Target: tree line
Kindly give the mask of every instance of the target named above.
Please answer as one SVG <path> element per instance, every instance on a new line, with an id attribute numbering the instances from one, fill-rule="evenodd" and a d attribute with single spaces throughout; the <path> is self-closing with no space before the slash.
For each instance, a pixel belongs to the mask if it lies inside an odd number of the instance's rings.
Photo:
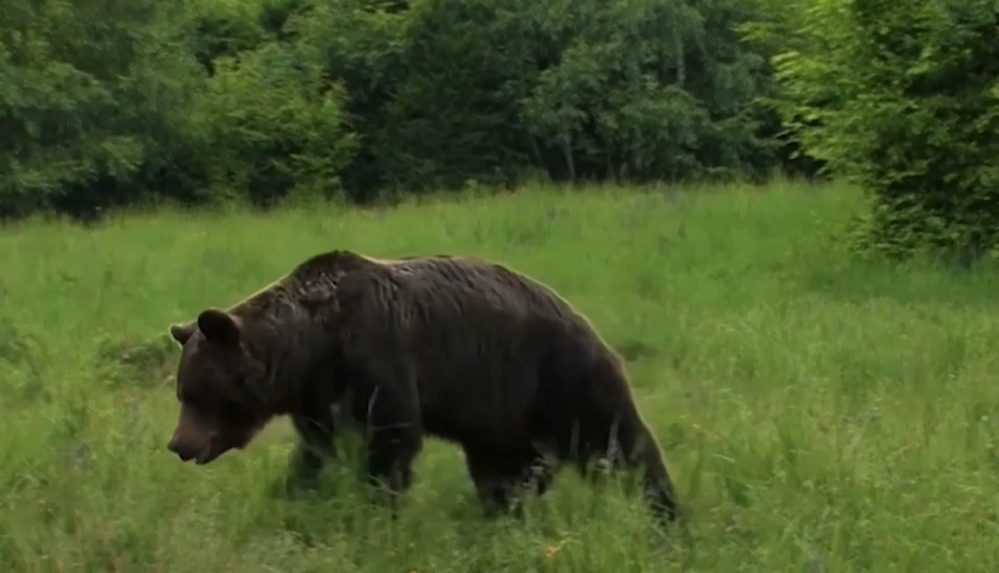
<path id="1" fill-rule="evenodd" d="M 152 0 L 0 0 L 0 217 L 55 211 L 85 217 L 108 207 L 160 200 L 199 203 L 239 200 L 266 206 L 294 196 L 345 197 L 362 203 L 388 194 L 462 188 L 472 182 L 502 187 L 539 175 L 557 181 L 670 182 L 737 178 L 763 180 L 775 172 L 853 176 L 875 196 L 863 240 L 898 251 L 929 237 L 934 244 L 991 246 L 999 210 L 997 182 L 998 0 L 235 0 L 159 2 Z"/>

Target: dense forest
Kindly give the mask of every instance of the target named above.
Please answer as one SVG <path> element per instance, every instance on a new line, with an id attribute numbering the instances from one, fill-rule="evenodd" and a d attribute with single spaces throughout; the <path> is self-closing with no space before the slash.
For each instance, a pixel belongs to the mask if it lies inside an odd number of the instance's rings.
<path id="1" fill-rule="evenodd" d="M 240 200 L 266 207 L 292 197 L 341 197 L 361 203 L 389 195 L 464 188 L 471 184 L 500 187 L 539 177 L 561 182 L 608 181 L 627 183 L 766 179 L 776 173 L 851 178 L 871 193 L 871 212 L 859 229 L 860 242 L 896 254 L 924 244 L 977 253 L 993 252 L 999 238 L 999 0 L 237 0 L 158 2 L 151 0 L 0 0 L 0 216 L 11 219 L 46 211 L 88 218 L 111 207 L 168 201 L 195 205 Z"/>

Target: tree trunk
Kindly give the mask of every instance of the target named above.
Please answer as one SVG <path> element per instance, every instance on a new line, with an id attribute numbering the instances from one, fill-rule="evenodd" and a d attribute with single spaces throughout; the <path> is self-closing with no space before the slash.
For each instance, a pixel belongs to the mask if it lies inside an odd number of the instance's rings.
<path id="1" fill-rule="evenodd" d="M 683 87 L 686 77 L 686 73 L 683 42 L 679 27 L 678 25 L 674 25 L 672 31 L 672 36 L 674 47 L 674 55 L 676 59 L 676 65 L 677 69 L 676 76 L 676 82 L 679 87 Z"/>
<path id="2" fill-rule="evenodd" d="M 528 138 L 529 146 L 531 153 L 536 163 L 541 167 L 547 169 L 547 166 L 541 154 L 536 138 L 532 135 L 528 134 Z"/>
<path id="3" fill-rule="evenodd" d="M 573 154 L 571 147 L 571 135 L 565 135 L 561 138 L 562 150 L 568 171 L 569 181 L 574 183 L 576 179 L 576 172 Z"/>

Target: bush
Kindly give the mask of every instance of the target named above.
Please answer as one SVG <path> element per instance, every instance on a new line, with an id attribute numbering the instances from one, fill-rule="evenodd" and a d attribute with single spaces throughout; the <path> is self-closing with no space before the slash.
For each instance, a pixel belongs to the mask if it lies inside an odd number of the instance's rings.
<path id="1" fill-rule="evenodd" d="M 873 205 L 859 234 L 862 247 L 900 257 L 924 249 L 958 255 L 970 260 L 999 245 L 999 41 L 999 6 L 992 0 L 818 0 L 801 13 L 803 26 L 796 50 L 783 51 L 776 59 L 778 78 L 784 86 L 784 97 L 779 106 L 787 126 L 794 131 L 808 152 L 827 163 L 832 171 L 852 178 L 872 193 Z"/>
<path id="2" fill-rule="evenodd" d="M 330 197 L 341 191 L 340 173 L 356 152 L 357 140 L 346 127 L 343 109 L 344 92 L 340 85 L 326 80 L 318 67 L 311 65 L 292 48 L 270 41 L 253 51 L 241 53 L 239 58 L 223 57 L 215 60 L 215 75 L 211 78 L 198 108 L 197 118 L 207 136 L 206 170 L 213 199 L 244 197 L 259 205 L 269 205 L 290 194 Z"/>
<path id="3" fill-rule="evenodd" d="M 0 140 L 0 216 L 18 216 L 41 209 L 56 209 L 83 216 L 104 207 L 139 200 L 148 190 L 142 180 L 173 160 L 174 141 L 185 138 L 185 113 L 200 73 L 182 41 L 180 20 L 161 10 L 158 3 L 151 0 L 80 0 L 76 2 L 7 0 L 3 2 L 4 23 L 0 29 L 0 129 L 5 134 Z"/>

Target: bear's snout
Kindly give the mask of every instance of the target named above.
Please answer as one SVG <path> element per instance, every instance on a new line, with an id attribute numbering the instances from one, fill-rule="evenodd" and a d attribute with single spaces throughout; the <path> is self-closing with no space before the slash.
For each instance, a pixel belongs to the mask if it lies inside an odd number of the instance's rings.
<path id="1" fill-rule="evenodd" d="M 186 462 L 194 456 L 191 450 L 181 445 L 175 435 L 167 445 L 168 450 L 173 452 L 184 462 Z"/>
<path id="2" fill-rule="evenodd" d="M 214 435 L 200 436 L 197 439 L 178 430 L 171 439 L 167 445 L 167 449 L 176 454 L 182 462 L 186 462 L 192 459 L 199 463 L 205 463 L 216 457 L 213 446 L 214 439 Z"/>

